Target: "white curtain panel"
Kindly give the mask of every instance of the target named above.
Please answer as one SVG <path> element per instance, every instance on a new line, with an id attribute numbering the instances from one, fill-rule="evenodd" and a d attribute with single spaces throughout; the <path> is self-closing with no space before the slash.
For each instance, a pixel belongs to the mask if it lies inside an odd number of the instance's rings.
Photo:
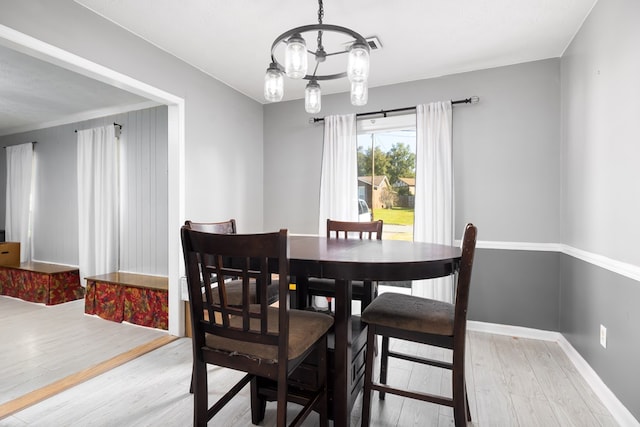
<path id="1" fill-rule="evenodd" d="M 79 266 L 81 277 L 93 276 L 118 271 L 119 243 L 119 151 L 114 125 L 91 129 L 77 132 L 78 204 L 79 232 Z"/>
<path id="2" fill-rule="evenodd" d="M 451 245 L 453 241 L 453 170 L 452 147 L 452 112 L 451 101 L 417 105 L 416 124 L 416 184 L 414 230 L 414 241 Z M 414 281 L 411 292 L 416 295 L 453 303 L 453 276 L 438 279 Z"/>
<path id="3" fill-rule="evenodd" d="M 7 241 L 20 242 L 20 262 L 27 262 L 31 260 L 31 202 L 34 165 L 33 142 L 6 147 L 7 167 L 6 200 L 5 235 Z"/>
<path id="4" fill-rule="evenodd" d="M 319 223 L 318 231 L 319 235 L 326 235 L 326 222 L 328 218 L 336 220 L 349 221 L 358 221 L 357 142 L 356 119 L 355 114 L 328 116 L 324 120 L 324 136 L 320 192 Z"/>

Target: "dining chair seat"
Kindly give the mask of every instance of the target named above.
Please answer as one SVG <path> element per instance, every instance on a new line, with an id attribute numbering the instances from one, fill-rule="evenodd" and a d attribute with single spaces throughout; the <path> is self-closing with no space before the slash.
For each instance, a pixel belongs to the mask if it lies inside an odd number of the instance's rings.
<path id="1" fill-rule="evenodd" d="M 288 360 L 292 360 L 299 357 L 326 333 L 333 323 L 333 319 L 323 314 L 309 311 L 291 310 L 289 316 Z M 205 334 L 206 346 L 203 350 L 222 351 L 242 357 L 247 357 L 261 360 L 265 363 L 278 363 L 277 346 L 235 340 L 212 334 Z M 275 307 L 268 307 L 268 333 L 278 334 L 279 309 Z M 242 328 L 242 318 L 239 316 L 230 318 L 230 328 Z M 255 318 L 250 320 L 250 329 L 260 330 L 260 318 Z M 256 312 L 259 306 L 255 304 Z"/>
<path id="2" fill-rule="evenodd" d="M 424 333 L 449 336 L 453 335 L 455 306 L 450 303 L 403 294 L 389 292 L 379 295 L 367 308 L 362 316 L 363 322 L 374 323 L 379 326 Z"/>

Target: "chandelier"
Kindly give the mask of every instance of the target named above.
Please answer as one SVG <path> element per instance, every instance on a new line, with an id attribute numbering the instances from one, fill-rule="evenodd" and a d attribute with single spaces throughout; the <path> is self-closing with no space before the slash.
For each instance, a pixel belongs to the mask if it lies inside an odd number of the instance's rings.
<path id="1" fill-rule="evenodd" d="M 364 37 L 352 30 L 341 26 L 323 24 L 324 11 L 322 0 L 319 0 L 318 17 L 318 24 L 307 25 L 294 28 L 282 34 L 273 41 L 271 52 L 271 63 L 266 72 L 264 83 L 264 94 L 266 101 L 277 102 L 282 100 L 284 92 L 284 75 L 292 79 L 301 79 L 308 80 L 305 91 L 305 110 L 311 114 L 318 113 L 321 108 L 321 89 L 319 81 L 338 79 L 348 77 L 351 85 L 351 105 L 360 106 L 365 105 L 368 99 L 369 45 Z M 332 74 L 318 74 L 319 66 L 330 57 L 348 53 L 346 72 Z M 336 33 L 349 38 L 344 50 L 327 52 L 323 44 L 323 33 Z M 317 31 L 315 51 L 309 50 L 302 34 Z M 284 44 L 284 65 L 277 60 L 275 53 L 280 44 Z M 312 56 L 312 72 L 309 74 L 309 55 Z"/>

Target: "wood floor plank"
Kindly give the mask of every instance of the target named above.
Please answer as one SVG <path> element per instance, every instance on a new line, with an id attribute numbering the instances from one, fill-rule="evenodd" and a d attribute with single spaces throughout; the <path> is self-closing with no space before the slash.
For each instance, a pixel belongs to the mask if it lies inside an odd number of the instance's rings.
<path id="1" fill-rule="evenodd" d="M 469 335 L 473 351 L 472 365 L 474 371 L 475 389 L 468 392 L 473 394 L 477 404 L 477 425 L 484 426 L 502 425 L 507 426 L 517 426 L 518 424 L 513 403 L 510 396 L 505 378 L 505 374 L 501 365 L 493 335 L 480 333 L 470 333 Z"/>
<path id="2" fill-rule="evenodd" d="M 544 399 L 545 396 L 534 372 L 524 352 L 519 338 L 497 335 L 492 338 L 497 347 L 497 352 L 504 374 L 506 384 L 509 394 L 521 396 L 533 399 Z"/>
<path id="3" fill-rule="evenodd" d="M 568 408 L 562 411 L 571 414 L 572 420 L 577 420 L 585 425 L 589 425 L 596 420 L 583 395 L 574 385 L 570 380 L 560 365 L 556 362 L 555 358 L 551 355 L 545 342 L 533 340 L 522 340 L 521 345 L 538 380 L 542 384 L 544 392 L 549 401 L 561 404 L 559 406 L 555 404 L 551 406 L 557 408 L 559 407 Z"/>
<path id="4" fill-rule="evenodd" d="M 537 399 L 519 395 L 511 395 L 510 397 L 514 407 L 514 412 L 516 416 L 519 426 L 524 427 L 548 427 L 561 426 L 556 416 L 550 403 L 547 399 Z"/>
<path id="5" fill-rule="evenodd" d="M 545 342 L 547 350 L 554 361 L 563 371 L 578 393 L 584 400 L 590 411 L 602 417 L 604 426 L 610 423 L 604 420 L 607 418 L 611 418 L 611 414 L 601 401 L 595 394 L 593 390 L 559 346 L 554 343 Z M 615 426 L 615 420 L 611 420 Z"/>

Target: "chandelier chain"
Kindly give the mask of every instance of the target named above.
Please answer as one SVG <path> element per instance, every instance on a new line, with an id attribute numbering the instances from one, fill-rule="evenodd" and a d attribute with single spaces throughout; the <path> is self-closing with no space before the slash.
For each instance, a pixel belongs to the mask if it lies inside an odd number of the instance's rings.
<path id="1" fill-rule="evenodd" d="M 319 24 L 322 24 L 323 22 L 324 13 L 323 2 L 322 0 L 319 0 L 318 19 Z"/>
<path id="2" fill-rule="evenodd" d="M 321 24 L 323 23 L 324 11 L 323 5 L 323 1 L 319 0 L 318 3 L 319 3 L 318 14 L 318 23 Z M 317 41 L 317 50 L 319 51 L 323 50 L 322 41 L 322 37 L 323 33 L 322 30 L 318 30 Z M 315 76 L 315 71 L 314 74 Z"/>

